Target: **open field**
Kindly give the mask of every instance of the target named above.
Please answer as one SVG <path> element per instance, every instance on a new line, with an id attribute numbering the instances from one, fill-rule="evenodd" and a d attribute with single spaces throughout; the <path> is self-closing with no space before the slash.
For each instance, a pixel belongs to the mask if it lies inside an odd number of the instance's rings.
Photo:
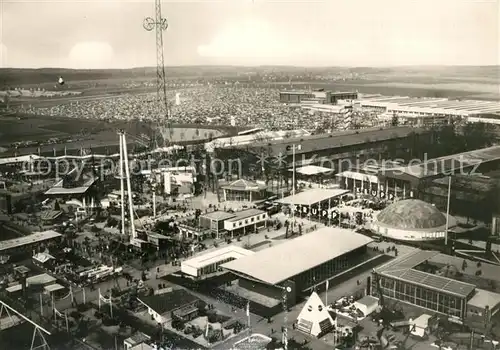
<path id="1" fill-rule="evenodd" d="M 290 87 L 289 80 L 295 85 L 311 85 L 336 90 L 357 89 L 361 92 L 373 93 L 378 91 L 382 94 L 398 95 L 425 96 L 436 94 L 454 97 L 483 94 L 492 94 L 492 98 L 500 98 L 500 66 L 417 66 L 395 67 L 314 67 L 268 66 L 249 67 L 237 66 L 185 66 L 183 67 L 166 67 L 166 75 L 169 82 L 229 82 L 238 81 L 242 84 L 286 86 Z M 21 86 L 34 88 L 57 89 L 68 89 L 81 91 L 86 95 L 118 94 L 126 92 L 137 93 L 154 90 L 155 68 L 151 67 L 115 70 L 76 70 L 52 68 L 48 69 L 0 69 L 1 82 L 0 88 Z M 66 84 L 64 87 L 55 87 L 58 75 L 65 77 Z M 272 78 L 262 78 L 266 75 Z"/>
<path id="2" fill-rule="evenodd" d="M 38 141 L 45 141 L 51 138 L 71 138 L 75 141 L 67 141 L 54 144 L 47 144 L 40 147 L 42 153 L 53 153 L 54 148 L 59 155 L 66 148 L 71 155 L 73 150 L 90 149 L 96 150 L 107 148 L 112 152 L 118 144 L 117 130 L 122 129 L 133 135 L 149 134 L 150 128 L 146 123 L 121 121 L 109 122 L 95 120 L 26 115 L 18 116 L 8 115 L 0 115 L 0 145 L 8 145 L 16 142 L 29 140 Z M 173 140 L 177 142 L 193 142 L 207 140 L 210 136 L 217 137 L 227 134 L 233 134 L 237 132 L 235 128 L 220 126 L 207 127 L 202 125 L 173 125 Z M 38 146 L 19 148 L 17 154 L 38 153 Z M 6 149 L 1 156 L 7 156 L 14 153 L 13 149 Z"/>

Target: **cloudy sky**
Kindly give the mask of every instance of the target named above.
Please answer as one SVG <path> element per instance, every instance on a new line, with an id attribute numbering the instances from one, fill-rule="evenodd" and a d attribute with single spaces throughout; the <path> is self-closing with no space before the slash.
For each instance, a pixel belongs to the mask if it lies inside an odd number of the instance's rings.
<path id="1" fill-rule="evenodd" d="M 169 23 L 169 29 L 164 33 L 165 65 L 198 65 L 213 64 L 258 65 L 264 64 L 322 66 L 380 66 L 403 65 L 482 65 L 499 64 L 500 48 L 500 0 L 235 0 L 185 0 L 171 1 L 163 0 L 163 13 Z M 155 65 L 155 33 L 145 31 L 142 26 L 143 17 L 154 16 L 154 0 L 0 0 L 0 67 L 122 68 Z"/>

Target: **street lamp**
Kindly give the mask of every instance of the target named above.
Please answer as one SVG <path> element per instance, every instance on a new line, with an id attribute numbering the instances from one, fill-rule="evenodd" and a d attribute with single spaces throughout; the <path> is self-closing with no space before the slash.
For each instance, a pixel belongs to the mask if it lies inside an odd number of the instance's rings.
<path id="1" fill-rule="evenodd" d="M 288 330 L 287 326 L 288 320 L 288 312 L 287 297 L 288 293 L 292 293 L 292 288 L 289 286 L 279 286 L 280 289 L 281 287 L 282 293 L 282 303 L 284 315 L 284 323 L 282 329 L 282 340 L 284 348 L 284 350 L 288 350 Z"/>

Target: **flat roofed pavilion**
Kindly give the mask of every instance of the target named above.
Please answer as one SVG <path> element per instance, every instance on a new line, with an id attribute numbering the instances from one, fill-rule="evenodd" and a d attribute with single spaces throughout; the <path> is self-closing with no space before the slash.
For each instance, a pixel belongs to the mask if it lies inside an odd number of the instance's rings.
<path id="1" fill-rule="evenodd" d="M 63 236 L 61 234 L 52 230 L 47 230 L 49 231 L 37 232 L 30 235 L 4 241 L 0 241 L 0 252 L 7 250 L 24 246 L 29 244 L 33 244 L 41 242 L 47 240 Z"/>
<path id="2" fill-rule="evenodd" d="M 240 274 L 267 284 L 275 285 L 301 273 L 320 265 L 368 244 L 373 241 L 371 238 L 345 229 L 326 227 L 318 230 L 290 240 L 282 244 L 271 247 L 257 252 L 253 255 L 223 264 L 222 267 L 236 274 Z"/>
<path id="3" fill-rule="evenodd" d="M 349 193 L 349 190 L 337 189 L 324 189 L 317 188 L 311 189 L 284 198 L 276 201 L 279 203 L 287 205 L 312 205 L 342 196 Z"/>
<path id="4" fill-rule="evenodd" d="M 233 245 L 225 247 L 221 248 L 214 251 L 208 252 L 182 262 L 182 265 L 190 266 L 199 269 L 229 258 L 237 259 L 256 254 L 252 251 Z"/>
<path id="5" fill-rule="evenodd" d="M 404 282 L 410 283 L 415 285 L 464 298 L 468 297 L 475 289 L 474 285 L 449 278 L 421 271 L 415 269 L 415 267 L 439 254 L 439 252 L 433 251 L 425 251 L 417 250 L 399 258 L 393 260 L 373 270 L 376 274 Z"/>

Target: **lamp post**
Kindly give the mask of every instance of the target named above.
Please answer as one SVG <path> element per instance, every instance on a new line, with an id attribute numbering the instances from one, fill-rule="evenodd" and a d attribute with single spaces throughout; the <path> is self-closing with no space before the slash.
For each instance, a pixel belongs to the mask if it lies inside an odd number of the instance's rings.
<path id="1" fill-rule="evenodd" d="M 282 291 L 282 303 L 284 315 L 284 320 L 282 330 L 282 336 L 283 348 L 284 350 L 288 350 L 288 330 L 287 326 L 288 320 L 288 316 L 287 295 L 292 291 L 291 287 L 280 286 L 280 287 Z"/>

